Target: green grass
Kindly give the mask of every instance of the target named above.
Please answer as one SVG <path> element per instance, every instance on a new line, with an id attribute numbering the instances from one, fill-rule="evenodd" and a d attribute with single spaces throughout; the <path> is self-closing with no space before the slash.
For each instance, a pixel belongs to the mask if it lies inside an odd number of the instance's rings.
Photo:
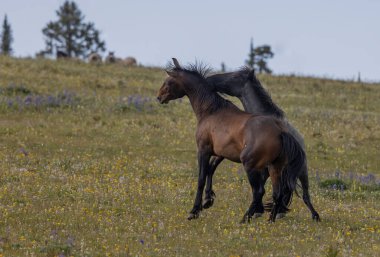
<path id="1" fill-rule="evenodd" d="M 214 186 L 217 197 L 213 207 L 202 212 L 199 220 L 187 221 L 186 217 L 192 206 L 197 182 L 196 148 L 194 137 L 196 120 L 187 99 L 162 106 L 153 100 L 166 75 L 161 69 L 104 65 L 100 66 L 74 62 L 58 62 L 46 60 L 19 60 L 0 57 L 0 256 L 131 256 L 376 256 L 380 251 L 380 192 L 378 182 L 380 175 L 380 84 L 368 84 L 322 79 L 279 76 L 259 76 L 273 98 L 285 111 L 289 120 L 304 134 L 307 147 L 312 200 L 323 221 L 316 224 L 301 199 L 294 198 L 289 216 L 270 225 L 266 216 L 245 225 L 238 224 L 251 200 L 250 188 L 241 165 L 225 161 L 215 173 Z M 335 179 L 348 184 L 347 190 L 336 190 L 328 186 L 318 186 L 322 182 Z M 376 178 L 368 182 L 362 178 L 372 173 Z M 74 100 L 66 99 L 58 96 L 71 94 Z M 266 198 L 270 197 L 270 187 L 268 182 Z"/>

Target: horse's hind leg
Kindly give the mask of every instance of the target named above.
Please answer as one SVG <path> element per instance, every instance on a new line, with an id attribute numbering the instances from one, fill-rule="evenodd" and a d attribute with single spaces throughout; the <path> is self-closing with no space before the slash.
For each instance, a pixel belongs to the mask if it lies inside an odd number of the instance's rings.
<path id="1" fill-rule="evenodd" d="M 251 222 L 249 221 L 253 218 L 257 218 L 262 216 L 264 212 L 264 208 L 262 200 L 264 193 L 265 195 L 265 190 L 262 178 L 262 175 L 260 170 L 256 170 L 252 169 L 254 170 L 246 170 L 250 185 L 251 185 L 252 191 L 253 199 L 249 208 L 244 215 L 241 221 L 241 223 Z"/>
<path id="2" fill-rule="evenodd" d="M 308 178 L 307 167 L 305 164 L 305 168 L 302 171 L 301 175 L 299 176 L 299 180 L 300 180 L 303 192 L 303 200 L 304 202 L 307 206 L 312 214 L 312 219 L 318 221 L 320 221 L 320 219 L 319 215 L 314 208 L 311 202 L 310 196 L 309 193 L 309 183 Z"/>
<path id="3" fill-rule="evenodd" d="M 289 206 L 292 199 L 293 192 L 291 190 L 285 189 L 283 193 L 282 203 L 280 207 L 277 216 L 276 214 L 276 219 L 280 219 L 285 217 L 287 212 L 290 210 L 286 207 Z"/>
<path id="4" fill-rule="evenodd" d="M 283 203 L 283 196 L 284 198 L 283 189 L 281 185 L 282 183 L 281 168 L 271 167 L 269 170 L 270 175 L 272 183 L 272 189 L 273 205 L 270 216 L 269 221 L 274 222 L 275 222 L 277 215 L 279 212 Z"/>
<path id="5" fill-rule="evenodd" d="M 283 203 L 278 206 L 278 210 L 276 215 L 276 219 L 280 219 L 285 217 L 288 210 L 288 208 L 287 207 L 291 200 L 292 196 L 292 192 L 288 190 L 286 190 L 282 189 L 285 190 L 281 193 L 283 193 L 282 202 Z M 266 181 L 269 176 L 269 168 L 265 168 L 265 169 L 262 174 L 262 183 L 264 187 L 266 182 Z M 269 211 L 272 212 L 274 204 L 273 199 L 272 200 L 266 203 L 265 204 L 265 208 L 264 206 L 265 211 Z"/>
<path id="6" fill-rule="evenodd" d="M 206 181 L 205 198 L 203 202 L 203 208 L 205 209 L 210 208 L 213 204 L 216 196 L 213 190 L 212 189 L 212 178 L 215 171 L 218 166 L 223 160 L 225 158 L 221 157 L 212 157 L 210 160 L 210 165 L 209 170 L 206 176 Z"/>

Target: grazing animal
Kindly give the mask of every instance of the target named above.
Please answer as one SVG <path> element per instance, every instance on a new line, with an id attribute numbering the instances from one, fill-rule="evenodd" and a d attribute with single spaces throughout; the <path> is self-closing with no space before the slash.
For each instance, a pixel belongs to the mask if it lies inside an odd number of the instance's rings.
<path id="1" fill-rule="evenodd" d="M 106 63 L 110 64 L 111 63 L 116 63 L 117 60 L 114 54 L 114 52 L 109 52 L 108 56 L 106 57 L 105 62 Z"/>
<path id="2" fill-rule="evenodd" d="M 56 58 L 59 59 L 64 59 L 69 58 L 69 56 L 66 51 L 61 50 L 57 50 L 56 54 Z"/>
<path id="3" fill-rule="evenodd" d="M 283 111 L 272 100 L 270 96 L 263 87 L 255 75 L 253 70 L 248 69 L 250 68 L 243 68 L 240 71 L 214 75 L 207 77 L 207 81 L 213 85 L 215 91 L 232 96 L 238 97 L 246 111 L 255 115 L 270 115 L 282 120 L 290 134 L 295 138 L 305 152 L 305 146 L 303 137 L 293 125 L 287 120 Z M 305 159 L 299 178 L 302 187 L 303 195 L 303 201 L 312 212 L 314 209 L 310 199 L 307 163 Z M 212 177 L 215 170 L 222 160 L 213 158 L 211 162 L 212 169 L 210 173 L 207 177 L 206 195 L 204 204 L 206 207 L 211 206 L 214 200 L 215 194 L 212 189 Z M 262 171 L 262 179 L 263 187 L 269 176 L 268 168 Z M 289 192 L 284 198 L 287 207 L 291 201 L 292 194 Z M 279 217 L 285 216 L 286 208 L 279 210 Z M 269 203 L 266 209 L 271 210 L 271 204 Z"/>
<path id="4" fill-rule="evenodd" d="M 282 121 L 271 116 L 256 116 L 242 111 L 229 101 L 220 96 L 206 80 L 206 70 L 199 69 L 196 65 L 186 69 L 181 67 L 177 60 L 173 57 L 174 67 L 167 71 L 169 77 L 165 80 L 158 93 L 157 99 L 163 104 L 186 95 L 189 99 L 198 121 L 196 136 L 198 151 L 198 160 L 199 172 L 197 192 L 193 207 L 188 218 L 189 220 L 197 218 L 202 208 L 202 197 L 207 175 L 210 170 L 210 157 L 224 158 L 243 164 L 252 188 L 253 198 L 250 206 L 243 217 L 242 222 L 248 221 L 257 214 L 263 213 L 264 207 L 262 203 L 263 191 L 261 185 L 261 170 L 268 167 L 273 189 L 273 204 L 270 219 L 273 223 L 280 208 L 285 208 L 283 198 L 286 193 L 295 191 L 296 181 L 305 162 L 305 154 L 302 148 L 292 135 L 288 133 Z M 319 220 L 319 214 L 314 210 L 313 219 Z"/>
<path id="5" fill-rule="evenodd" d="M 102 58 L 99 54 L 94 52 L 95 53 L 91 53 L 88 57 L 88 59 L 89 63 L 98 64 L 100 64 L 102 62 Z"/>
<path id="6" fill-rule="evenodd" d="M 47 54 L 48 56 L 48 51 L 42 50 L 38 52 L 35 54 L 36 59 L 37 58 L 46 58 Z"/>
<path id="7" fill-rule="evenodd" d="M 122 59 L 122 64 L 128 66 L 136 66 L 137 64 L 137 60 L 133 57 L 129 57 L 125 58 L 123 61 Z"/>

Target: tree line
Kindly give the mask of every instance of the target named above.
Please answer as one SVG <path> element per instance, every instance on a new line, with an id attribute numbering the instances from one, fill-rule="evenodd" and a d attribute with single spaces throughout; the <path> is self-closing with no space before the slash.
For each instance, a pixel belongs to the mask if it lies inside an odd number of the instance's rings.
<path id="1" fill-rule="evenodd" d="M 45 44 L 45 48 L 36 54 L 38 56 L 56 55 L 57 57 L 80 58 L 86 58 L 92 53 L 104 52 L 106 49 L 106 45 L 105 41 L 101 39 L 99 30 L 96 29 L 94 22 L 85 22 L 85 17 L 75 2 L 67 0 L 59 8 L 56 12 L 57 20 L 48 22 L 46 26 L 41 30 L 44 37 Z M 251 38 L 250 48 L 246 65 L 260 72 L 271 73 L 272 71 L 268 66 L 268 59 L 273 58 L 274 55 L 269 45 L 265 45 L 254 47 L 253 42 Z M 1 37 L 0 54 L 5 55 L 11 55 L 13 51 L 12 46 L 13 41 L 12 30 L 6 15 L 5 15 L 0 36 Z M 222 62 L 222 71 L 225 71 L 226 67 Z"/>

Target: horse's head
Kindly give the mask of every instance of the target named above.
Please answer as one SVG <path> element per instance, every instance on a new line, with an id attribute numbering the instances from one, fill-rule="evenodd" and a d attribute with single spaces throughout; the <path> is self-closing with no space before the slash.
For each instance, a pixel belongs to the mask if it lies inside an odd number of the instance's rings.
<path id="1" fill-rule="evenodd" d="M 183 84 L 183 79 L 181 79 L 181 72 L 174 69 L 170 71 L 166 71 L 169 76 L 164 82 L 159 91 L 157 97 L 158 101 L 162 104 L 167 103 L 172 100 L 179 99 L 177 98 L 181 98 L 186 95 Z M 180 70 L 182 69 L 179 64 L 177 60 L 173 57 L 174 66 L 175 64 L 176 69 Z"/>
<path id="2" fill-rule="evenodd" d="M 241 70 L 236 72 L 231 72 L 219 74 L 217 74 L 207 77 L 207 82 L 213 85 L 215 91 L 226 94 L 231 96 L 240 97 L 244 94 L 244 86 L 245 88 L 247 81 L 248 83 L 248 77 L 251 72 L 254 72 L 247 69 L 245 68 Z"/>
<path id="3" fill-rule="evenodd" d="M 181 67 L 177 59 L 173 58 L 174 66 L 171 67 L 166 71 L 169 76 L 164 82 L 158 93 L 157 99 L 162 103 L 167 103 L 171 100 L 177 99 L 187 95 L 187 93 L 195 91 L 199 93 L 201 90 L 203 93 L 209 90 L 211 94 L 212 89 L 209 83 L 207 83 L 206 76 L 209 71 L 209 68 L 201 63 L 197 63 L 184 68 Z"/>

